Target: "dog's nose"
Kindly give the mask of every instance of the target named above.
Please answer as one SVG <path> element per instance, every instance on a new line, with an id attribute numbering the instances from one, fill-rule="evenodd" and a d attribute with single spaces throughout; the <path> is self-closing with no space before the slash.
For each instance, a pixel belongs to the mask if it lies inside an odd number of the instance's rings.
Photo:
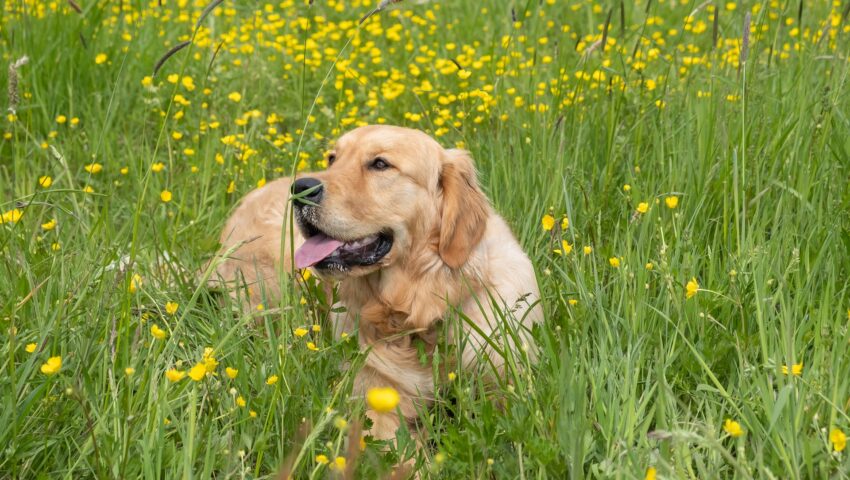
<path id="1" fill-rule="evenodd" d="M 314 189 L 302 197 L 296 199 L 296 202 L 306 205 L 309 202 L 316 204 L 320 203 L 323 193 L 323 184 L 317 179 L 309 177 L 296 179 L 291 188 L 292 195 L 298 195 L 308 190 Z"/>

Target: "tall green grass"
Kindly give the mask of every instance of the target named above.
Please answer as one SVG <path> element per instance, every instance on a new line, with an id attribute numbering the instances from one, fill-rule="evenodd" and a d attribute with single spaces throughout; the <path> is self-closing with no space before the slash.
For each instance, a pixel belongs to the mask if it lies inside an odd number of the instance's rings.
<path id="1" fill-rule="evenodd" d="M 423 476 L 470 478 L 643 478 L 651 466 L 661 478 L 845 478 L 848 452 L 836 452 L 829 431 L 849 432 L 848 277 L 850 270 L 850 122 L 847 115 L 848 21 L 843 6 L 826 2 L 402 2 L 364 22 L 356 39 L 354 23 L 375 4 L 326 2 L 243 5 L 224 2 L 203 19 L 194 44 L 169 57 L 150 88 L 140 83 L 167 50 L 192 37 L 205 3 L 93 3 L 72 7 L 24 0 L 4 5 L 0 43 L 4 64 L 29 55 L 19 72 L 17 116 L 0 124 L 0 213 L 22 210 L 21 220 L 0 225 L 0 478 L 271 477 L 284 465 L 298 478 L 334 476 L 315 456 L 348 457 L 361 478 L 387 475 L 400 459 L 412 453 Z M 298 166 L 317 168 L 329 141 L 358 123 L 383 121 L 441 133 L 442 144 L 468 147 L 476 160 L 485 192 L 511 225 L 537 269 L 547 321 L 534 332 L 540 351 L 538 364 L 491 383 L 469 371 L 441 383 L 436 403 L 418 419 L 427 443 L 418 453 L 404 430 L 398 449 L 370 441 L 355 463 L 348 452 L 349 432 L 363 420 L 364 400 L 350 396 L 351 380 L 361 359 L 355 337 L 334 340 L 314 278 L 303 293 L 289 288 L 285 303 L 249 314 L 199 287 L 197 272 L 215 251 L 218 232 L 241 194 Z M 219 363 L 215 376 L 169 383 L 164 372 L 194 366 L 208 346 Z M 439 97 L 487 87 L 494 100 L 482 113 L 480 97 L 459 98 L 444 106 Z M 406 90 L 393 100 L 381 96 L 394 68 Z M 746 64 L 737 63 L 747 11 L 752 31 Z M 541 229 L 544 214 L 570 218 L 566 231 Z M 40 365 L 59 354 L 64 364 L 56 375 L 41 374 Z M 221 138 L 233 135 L 257 153 L 243 162 L 237 145 Z M 734 439 L 722 429 L 727 418 L 739 422 L 745 434 Z M 439 343 L 436 368 L 450 360 L 454 347 Z M 173 74 L 193 77 L 194 91 L 167 79 Z M 316 324 L 322 329 L 299 338 L 292 330 Z M 156 323 L 169 338 L 156 341 L 149 329 Z M 453 60 L 473 75 L 464 80 L 449 64 Z M 686 284 L 693 278 L 700 288 L 687 299 Z M 427 78 L 437 95 L 415 89 Z M 53 178 L 49 189 L 37 186 L 44 174 Z M 93 161 L 104 166 L 97 174 L 84 170 Z M 573 247 L 569 254 L 558 254 L 563 239 Z M 173 316 L 165 311 L 167 301 L 180 304 Z M 606 32 L 610 47 L 592 46 Z M 223 367 L 239 369 L 236 379 L 227 378 Z M 168 204 L 159 199 L 163 189 L 174 195 Z M 802 375 L 782 373 L 800 363 Z M 55 230 L 40 227 L 55 217 Z M 381 101 L 369 107 L 369 91 Z M 676 209 L 664 201 L 678 196 Z"/>

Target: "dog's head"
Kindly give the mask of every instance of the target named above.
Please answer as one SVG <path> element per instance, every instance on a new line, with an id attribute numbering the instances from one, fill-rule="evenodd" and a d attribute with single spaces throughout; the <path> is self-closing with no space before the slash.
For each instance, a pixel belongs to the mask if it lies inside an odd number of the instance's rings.
<path id="1" fill-rule="evenodd" d="M 490 207 L 478 186 L 472 160 L 465 151 L 443 148 L 429 136 L 417 130 L 390 126 L 367 126 L 353 130 L 340 138 L 328 158 L 329 169 L 295 181 L 293 186 L 295 218 L 306 241 L 294 255 L 298 268 L 312 267 L 322 274 L 335 277 L 360 276 L 429 255 L 451 268 L 463 266 L 483 235 Z"/>

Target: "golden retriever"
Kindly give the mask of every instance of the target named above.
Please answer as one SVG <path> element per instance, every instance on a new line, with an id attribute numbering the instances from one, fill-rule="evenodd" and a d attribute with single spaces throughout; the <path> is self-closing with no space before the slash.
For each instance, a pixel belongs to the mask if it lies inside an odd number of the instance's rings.
<path id="1" fill-rule="evenodd" d="M 279 179 L 249 194 L 227 223 L 222 236 L 223 251 L 249 238 L 260 238 L 245 245 L 218 268 L 219 277 L 232 281 L 241 273 L 247 283 L 263 284 L 266 298 L 279 296 L 277 271 L 290 271 L 292 259 L 297 268 L 312 268 L 321 278 L 338 281 L 338 297 L 344 312 L 332 314 L 336 334 L 357 332 L 361 347 L 368 352 L 365 364 L 355 379 L 355 394 L 364 395 L 371 387 L 394 387 L 401 397 L 398 414 L 366 411 L 373 423 L 370 433 L 377 439 L 393 439 L 401 421 L 411 421 L 434 397 L 435 381 L 431 364 L 421 362 L 414 340 L 419 339 L 433 350 L 436 326 L 445 319 L 462 322 L 463 339 L 450 332 L 450 341 L 462 347 L 461 361 L 467 370 L 491 364 L 502 372 L 507 362 L 498 352 L 504 348 L 533 355 L 529 328 L 543 317 L 535 274 L 531 263 L 504 220 L 493 209 L 479 187 L 472 159 L 466 151 L 444 148 L 423 132 L 394 126 L 364 126 L 342 135 L 329 155 L 327 170 L 292 179 Z M 286 203 L 291 189 L 295 196 L 292 209 L 298 232 L 287 231 Z M 293 236 L 294 246 L 281 237 Z M 297 249 L 291 260 L 288 251 Z"/>

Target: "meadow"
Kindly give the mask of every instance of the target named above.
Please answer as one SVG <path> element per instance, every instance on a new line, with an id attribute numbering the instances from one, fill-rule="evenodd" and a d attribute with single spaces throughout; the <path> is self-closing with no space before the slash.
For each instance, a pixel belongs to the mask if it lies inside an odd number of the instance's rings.
<path id="1" fill-rule="evenodd" d="M 275 2 L 17 0 L 4 2 L 0 23 L 1 83 L 8 85 L 0 131 L 0 478 L 274 478 L 282 468 L 294 478 L 386 478 L 400 460 L 412 455 L 422 478 L 847 478 L 850 393 L 850 99 L 850 4 L 841 1 L 561 0 L 401 1 L 376 11 L 376 0 L 283 0 Z M 486 194 L 512 227 L 537 269 L 546 321 L 533 333 L 541 351 L 538 364 L 489 384 L 474 372 L 454 371 L 418 422 L 429 440 L 418 452 L 404 429 L 397 447 L 358 437 L 365 401 L 350 394 L 352 376 L 362 358 L 354 338 L 333 339 L 319 280 L 304 274 L 297 289 L 284 275 L 285 302 L 249 312 L 208 292 L 196 273 L 215 255 L 219 230 L 241 196 L 279 176 L 323 167 L 334 138 L 360 124 L 397 124 L 425 130 L 445 146 L 466 147 L 474 156 Z M 438 361 L 453 353 L 443 344 Z"/>

